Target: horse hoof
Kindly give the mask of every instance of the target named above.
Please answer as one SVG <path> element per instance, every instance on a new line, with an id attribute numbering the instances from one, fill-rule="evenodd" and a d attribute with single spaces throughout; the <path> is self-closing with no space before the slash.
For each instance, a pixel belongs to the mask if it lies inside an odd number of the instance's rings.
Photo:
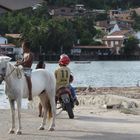
<path id="1" fill-rule="evenodd" d="M 15 134 L 20 135 L 23 133 L 21 131 L 16 131 L 18 132 Z"/>
<path id="2" fill-rule="evenodd" d="M 44 127 L 40 127 L 39 130 L 45 130 L 45 128 Z"/>
<path id="3" fill-rule="evenodd" d="M 54 131 L 56 129 L 52 128 L 49 128 L 48 131 Z"/>
<path id="4" fill-rule="evenodd" d="M 14 130 L 10 130 L 9 133 L 10 134 L 14 134 L 15 133 Z"/>

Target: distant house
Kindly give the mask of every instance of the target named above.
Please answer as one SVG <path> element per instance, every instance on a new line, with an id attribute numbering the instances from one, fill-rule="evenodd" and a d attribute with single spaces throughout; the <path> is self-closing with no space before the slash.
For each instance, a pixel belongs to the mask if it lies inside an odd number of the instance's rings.
<path id="1" fill-rule="evenodd" d="M 135 33 L 134 32 L 134 36 L 139 40 L 139 48 L 140 46 L 140 31 L 139 31 Z"/>
<path id="2" fill-rule="evenodd" d="M 21 34 L 5 34 L 6 37 L 11 37 L 16 39 L 20 39 L 22 37 Z"/>
<path id="3" fill-rule="evenodd" d="M 51 6 L 50 12 L 49 12 L 52 17 L 54 18 L 58 17 L 56 18 L 63 18 L 61 17 L 69 19 L 73 18 L 74 14 L 74 9 L 70 7 L 56 7 L 52 8 Z"/>
<path id="4" fill-rule="evenodd" d="M 59 7 L 58 6 L 56 7 L 49 6 L 49 13 L 52 17 L 53 18 L 61 18 L 70 19 L 74 19 L 75 17 L 82 16 L 87 16 L 85 17 L 89 16 L 94 15 L 94 12 L 92 10 L 88 10 L 84 8 L 86 7 L 82 4 L 78 4 L 68 7 L 67 6 Z"/>
<path id="5" fill-rule="evenodd" d="M 76 4 L 75 7 L 76 12 L 77 11 L 81 11 L 82 12 L 86 10 L 84 5 L 82 4 Z"/>
<path id="6" fill-rule="evenodd" d="M 112 53 L 114 53 L 118 55 L 120 54 L 120 50 L 123 46 L 124 48 L 124 44 L 123 44 L 125 39 L 129 37 L 128 36 L 132 34 L 132 31 L 128 30 L 120 30 L 122 31 L 117 31 L 112 33 L 112 34 L 105 36 L 104 37 L 102 40 L 103 40 L 103 44 L 104 44 L 108 47 L 112 48 Z"/>
<path id="7" fill-rule="evenodd" d="M 106 10 L 100 9 L 93 9 L 92 12 L 96 15 L 101 14 L 105 14 L 106 12 Z"/>
<path id="8" fill-rule="evenodd" d="M 129 10 L 123 10 L 123 11 L 119 9 L 117 10 L 111 10 L 109 11 L 109 15 L 110 19 L 116 19 L 117 18 L 127 20 L 131 20 L 131 14 Z"/>
<path id="9" fill-rule="evenodd" d="M 130 8 L 130 13 L 136 12 L 137 15 L 140 16 L 140 6 L 139 8 L 131 9 Z"/>
<path id="10" fill-rule="evenodd" d="M 119 19 L 118 18 L 110 20 L 108 27 L 108 32 L 109 32 L 113 29 L 116 24 L 117 24 L 121 31 L 122 30 L 132 30 L 132 26 L 134 22 L 132 21 L 134 20 L 129 20 Z"/>
<path id="11" fill-rule="evenodd" d="M 121 30 L 128 30 L 132 29 L 132 24 L 133 26 L 134 20 L 132 19 L 132 15 L 130 11 L 131 10 L 127 10 L 123 11 L 120 9 L 116 10 L 110 10 L 109 13 L 110 22 L 109 23 L 109 28 L 110 26 L 109 30 L 111 30 L 115 24 L 117 24 Z"/>
<path id="12" fill-rule="evenodd" d="M 113 29 L 111 30 L 109 34 L 112 34 L 113 32 L 120 31 L 120 29 L 118 25 L 119 24 L 115 24 Z"/>
<path id="13" fill-rule="evenodd" d="M 8 11 L 17 10 L 27 8 L 35 5 L 39 3 L 42 3 L 44 1 L 42 0 L 0 0 L 0 8 L 4 9 Z"/>
<path id="14" fill-rule="evenodd" d="M 139 31 L 135 33 L 135 37 L 140 40 L 140 31 Z"/>
<path id="15" fill-rule="evenodd" d="M 22 48 L 17 48 L 16 45 L 9 43 L 8 44 L 8 39 L 4 37 L 0 36 L 0 55 L 7 55 L 13 58 L 14 59 L 16 57 L 20 58 L 19 57 L 21 58 L 22 54 Z M 4 36 L 9 36 L 15 38 L 20 38 L 20 34 L 7 34 Z"/>
<path id="16" fill-rule="evenodd" d="M 96 29 L 99 29 L 103 31 L 104 32 L 108 32 L 108 29 L 109 25 L 107 20 L 102 20 L 104 21 L 97 21 L 96 23 L 96 27 L 95 25 Z"/>
<path id="17" fill-rule="evenodd" d="M 121 10 L 119 9 L 115 10 L 109 10 L 109 15 L 110 19 L 116 18 L 114 17 L 121 13 Z"/>
<path id="18" fill-rule="evenodd" d="M 13 58 L 16 57 L 20 58 L 19 57 L 21 58 L 22 56 L 21 57 L 22 53 L 22 48 L 18 48 L 13 44 L 0 44 L 0 55 L 7 55 Z"/>
<path id="19" fill-rule="evenodd" d="M 8 11 L 0 7 L 0 15 L 1 15 L 6 12 Z"/>
<path id="20" fill-rule="evenodd" d="M 15 45 L 13 44 L 0 44 L 0 54 L 5 54 L 3 55 L 11 54 L 15 54 Z"/>
<path id="21" fill-rule="evenodd" d="M 105 33 L 109 33 L 115 28 L 113 27 L 117 28 L 115 26 L 117 25 L 120 30 L 132 30 L 132 26 L 134 22 L 133 20 L 129 19 L 122 18 L 118 17 L 114 18 L 109 20 L 99 21 L 96 22 L 96 27 L 95 25 L 96 29 L 99 29 L 105 32 Z"/>

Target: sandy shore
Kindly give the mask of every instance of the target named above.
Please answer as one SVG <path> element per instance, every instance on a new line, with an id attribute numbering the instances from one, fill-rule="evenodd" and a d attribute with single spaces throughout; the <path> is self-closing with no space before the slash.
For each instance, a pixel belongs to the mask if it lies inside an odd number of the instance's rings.
<path id="1" fill-rule="evenodd" d="M 33 106 L 26 110 L 24 108 L 22 111 L 22 125 L 23 133 L 20 137 L 14 134 L 8 134 L 8 131 L 11 125 L 11 116 L 10 109 L 0 110 L 0 121 L 1 119 L 0 128 L 0 140 L 41 140 L 87 140 L 126 140 L 130 139 L 139 140 L 140 138 L 140 109 L 139 105 L 140 101 L 140 87 L 122 88 L 117 88 L 77 88 L 78 96 L 80 103 L 80 105 L 74 108 L 75 119 L 69 119 L 66 112 L 63 111 L 60 115 L 57 116 L 56 121 L 56 129 L 53 133 L 46 130 L 42 131 L 39 131 L 38 128 L 42 120 L 42 119 L 38 117 L 37 105 L 39 101 L 36 97 L 34 100 Z M 105 105 L 118 105 L 118 102 L 125 106 L 121 108 L 114 108 L 108 109 Z M 130 103 L 131 107 L 126 105 Z M 137 104 L 131 104 L 135 102 Z M 16 129 L 17 127 L 17 121 L 16 123 Z M 126 112 L 121 111 L 125 110 Z M 48 124 L 47 126 L 46 128 L 48 128 Z"/>

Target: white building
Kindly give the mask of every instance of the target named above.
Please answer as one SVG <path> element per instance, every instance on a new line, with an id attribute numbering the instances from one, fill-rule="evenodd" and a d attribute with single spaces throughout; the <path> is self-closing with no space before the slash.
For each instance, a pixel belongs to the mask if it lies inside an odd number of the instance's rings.
<path id="1" fill-rule="evenodd" d="M 140 41 L 140 31 L 139 31 L 135 33 L 135 37 Z M 140 44 L 139 42 L 139 46 L 140 48 Z"/>
<path id="2" fill-rule="evenodd" d="M 8 44 L 8 42 L 7 38 L 0 36 L 0 44 Z"/>

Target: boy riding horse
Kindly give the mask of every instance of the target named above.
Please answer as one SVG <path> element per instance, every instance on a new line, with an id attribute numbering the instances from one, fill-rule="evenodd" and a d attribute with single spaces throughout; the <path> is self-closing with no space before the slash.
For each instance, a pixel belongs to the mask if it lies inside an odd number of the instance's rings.
<path id="1" fill-rule="evenodd" d="M 22 44 L 23 54 L 23 59 L 21 61 L 17 61 L 16 66 L 21 65 L 23 66 L 23 68 L 27 82 L 29 91 L 29 95 L 28 99 L 29 101 L 32 100 L 32 88 L 31 77 L 31 73 L 32 69 L 31 68 L 33 61 L 33 55 L 30 51 L 30 42 L 26 41 L 25 40 Z"/>

